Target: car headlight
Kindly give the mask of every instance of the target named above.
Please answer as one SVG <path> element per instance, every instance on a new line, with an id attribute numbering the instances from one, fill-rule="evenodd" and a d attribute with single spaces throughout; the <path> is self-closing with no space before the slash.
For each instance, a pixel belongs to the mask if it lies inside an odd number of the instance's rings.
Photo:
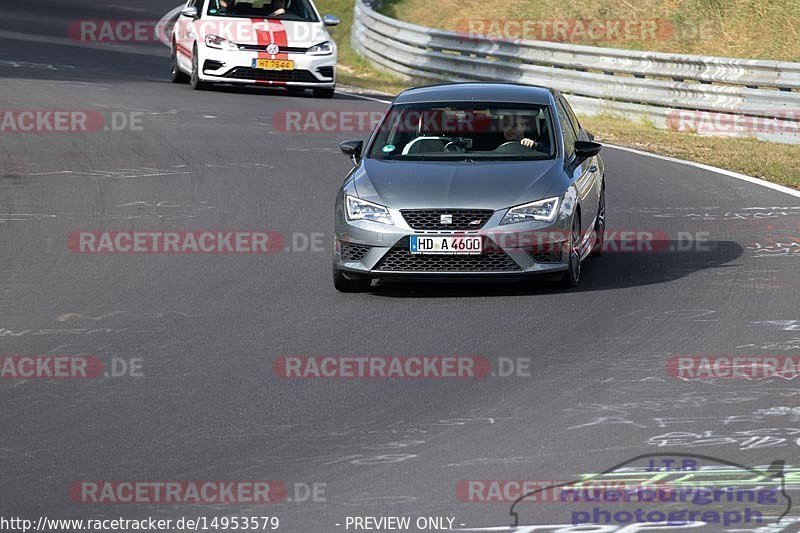
<path id="1" fill-rule="evenodd" d="M 205 43 L 207 47 L 224 50 L 228 50 L 233 51 L 239 50 L 239 46 L 236 44 L 221 37 L 214 35 L 208 35 L 205 39 Z"/>
<path id="2" fill-rule="evenodd" d="M 558 212 L 559 198 L 555 197 L 534 202 L 511 208 L 504 217 L 500 224 L 503 225 L 529 221 L 534 221 L 553 222 Z"/>
<path id="3" fill-rule="evenodd" d="M 346 211 L 348 220 L 365 220 L 387 224 L 393 224 L 393 221 L 387 208 L 383 206 L 348 195 L 346 197 Z"/>
<path id="4" fill-rule="evenodd" d="M 315 45 L 309 48 L 306 53 L 310 55 L 329 55 L 333 53 L 333 44 L 329 41 L 325 41 L 325 42 Z"/>

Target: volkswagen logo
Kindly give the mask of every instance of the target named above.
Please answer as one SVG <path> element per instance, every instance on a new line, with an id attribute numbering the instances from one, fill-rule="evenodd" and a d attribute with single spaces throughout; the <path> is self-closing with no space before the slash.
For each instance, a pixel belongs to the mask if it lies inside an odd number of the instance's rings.
<path id="1" fill-rule="evenodd" d="M 279 53 L 280 49 L 278 45 L 274 43 L 270 43 L 267 47 L 266 49 L 267 53 L 274 55 Z"/>

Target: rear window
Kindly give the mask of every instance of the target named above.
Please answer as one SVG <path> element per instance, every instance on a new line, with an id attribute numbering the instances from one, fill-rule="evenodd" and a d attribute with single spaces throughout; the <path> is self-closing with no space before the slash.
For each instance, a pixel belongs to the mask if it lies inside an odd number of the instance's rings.
<path id="1" fill-rule="evenodd" d="M 293 21 L 318 22 L 315 12 L 308 0 L 210 0 L 207 14 L 211 16 L 241 18 L 257 18 Z"/>
<path id="2" fill-rule="evenodd" d="M 377 129 L 367 157 L 382 160 L 528 160 L 550 159 L 556 157 L 551 116 L 548 106 L 513 104 L 479 103 L 471 102 L 462 104 L 409 104 L 393 106 Z"/>

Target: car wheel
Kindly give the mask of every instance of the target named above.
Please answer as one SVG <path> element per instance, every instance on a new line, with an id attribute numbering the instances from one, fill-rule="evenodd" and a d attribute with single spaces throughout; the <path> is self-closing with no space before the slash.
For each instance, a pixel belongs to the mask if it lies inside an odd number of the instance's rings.
<path id="1" fill-rule="evenodd" d="M 348 293 L 352 293 L 365 292 L 369 290 L 371 284 L 371 280 L 369 277 L 365 277 L 348 274 L 344 274 L 341 270 L 334 268 L 333 271 L 333 280 L 334 286 L 339 292 Z"/>
<path id="2" fill-rule="evenodd" d="M 569 247 L 569 260 L 568 269 L 561 279 L 561 286 L 567 288 L 572 288 L 579 285 L 581 273 L 581 259 L 580 255 L 581 231 L 580 217 L 577 212 L 573 217 L 572 228 L 570 232 Z"/>
<path id="3" fill-rule="evenodd" d="M 199 75 L 199 64 L 197 46 L 195 45 L 193 50 L 192 63 L 192 70 L 190 80 L 190 86 L 195 90 L 204 90 L 208 88 L 209 84 L 200 80 Z"/>
<path id="4" fill-rule="evenodd" d="M 173 40 L 171 54 L 171 73 L 170 78 L 173 83 L 186 83 L 189 81 L 189 77 L 183 72 L 178 68 L 177 59 L 176 44 Z"/>
<path id="5" fill-rule="evenodd" d="M 596 237 L 596 241 L 591 254 L 594 256 L 600 256 L 604 254 L 604 244 L 606 225 L 606 213 L 605 190 L 604 187 L 601 192 L 598 208 L 597 216 L 594 229 Z"/>
<path id="6" fill-rule="evenodd" d="M 324 98 L 328 99 L 333 98 L 335 92 L 335 88 L 314 88 L 313 91 L 313 96 L 316 98 Z"/>

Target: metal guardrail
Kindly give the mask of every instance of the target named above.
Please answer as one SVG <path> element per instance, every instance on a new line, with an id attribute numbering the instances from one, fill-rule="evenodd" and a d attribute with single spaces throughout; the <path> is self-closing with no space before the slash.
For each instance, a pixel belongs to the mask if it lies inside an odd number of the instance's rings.
<path id="1" fill-rule="evenodd" d="M 645 52 L 537 41 L 513 41 L 486 38 L 420 26 L 393 19 L 375 11 L 362 0 L 356 0 L 354 21 L 351 37 L 353 47 L 376 66 L 407 79 L 449 81 L 503 81 L 552 87 L 564 92 L 577 111 L 590 114 L 611 113 L 631 117 L 646 117 L 658 127 L 668 127 L 720 134 L 745 135 L 778 142 L 800 143 L 800 63 Z"/>

